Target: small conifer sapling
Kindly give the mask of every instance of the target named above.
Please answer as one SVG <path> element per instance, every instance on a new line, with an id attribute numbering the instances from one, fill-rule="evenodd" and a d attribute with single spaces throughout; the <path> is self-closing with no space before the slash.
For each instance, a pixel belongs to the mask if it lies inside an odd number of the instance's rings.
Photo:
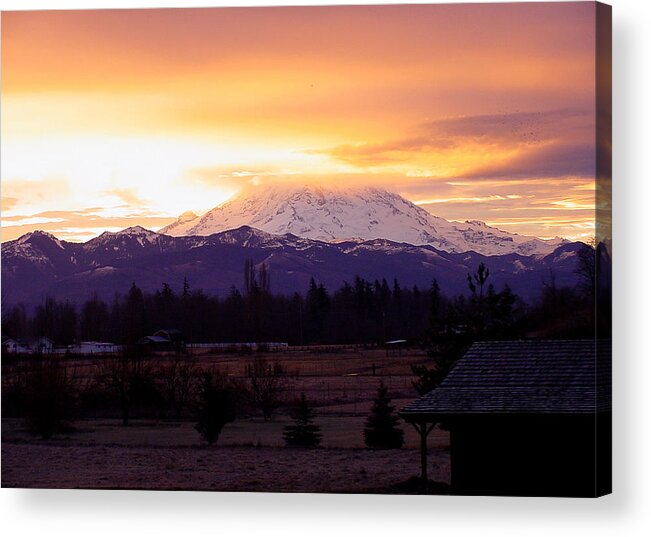
<path id="1" fill-rule="evenodd" d="M 394 413 L 394 406 L 390 405 L 391 400 L 388 396 L 388 392 L 387 388 L 381 380 L 380 385 L 364 430 L 364 437 L 366 446 L 373 448 L 401 448 L 404 442 L 404 431 L 398 426 L 399 418 Z"/>
<path id="2" fill-rule="evenodd" d="M 284 440 L 288 446 L 314 447 L 320 444 L 322 437 L 319 426 L 313 423 L 314 413 L 306 397 L 304 391 L 297 405 L 291 414 L 294 424 L 286 426 L 283 433 Z"/>

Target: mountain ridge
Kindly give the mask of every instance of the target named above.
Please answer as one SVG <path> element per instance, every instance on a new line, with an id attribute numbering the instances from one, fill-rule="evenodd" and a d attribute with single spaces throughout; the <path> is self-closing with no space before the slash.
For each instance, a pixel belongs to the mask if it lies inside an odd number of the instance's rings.
<path id="1" fill-rule="evenodd" d="M 526 299 L 538 296 L 552 271 L 558 286 L 577 284 L 576 251 L 586 246 L 581 243 L 565 243 L 546 256 L 525 256 L 515 253 L 489 257 L 475 252 L 453 253 L 439 250 L 430 245 L 415 245 L 382 239 L 333 243 L 304 238 L 289 234 L 279 236 L 246 226 L 207 236 L 172 237 L 138 227 L 99 236 L 84 243 L 65 242 L 47 233 L 34 232 L 2 244 L 2 279 L 3 301 L 7 305 L 22 302 L 33 305 L 40 303 L 45 295 L 77 302 L 85 301 L 94 293 L 109 301 L 117 293 L 125 293 L 133 281 L 145 291 L 154 292 L 165 282 L 180 289 L 186 276 L 193 288 L 220 295 L 228 294 L 232 288 L 242 288 L 244 262 L 251 259 L 256 265 L 267 264 L 271 277 L 273 293 L 288 294 L 305 291 L 312 277 L 332 291 L 359 276 L 370 281 L 396 278 L 405 286 L 429 287 L 435 277 L 444 292 L 451 294 L 467 294 L 466 274 L 474 272 L 479 263 L 484 263 L 491 269 L 491 281 L 498 290 L 507 283 L 515 293 Z"/>

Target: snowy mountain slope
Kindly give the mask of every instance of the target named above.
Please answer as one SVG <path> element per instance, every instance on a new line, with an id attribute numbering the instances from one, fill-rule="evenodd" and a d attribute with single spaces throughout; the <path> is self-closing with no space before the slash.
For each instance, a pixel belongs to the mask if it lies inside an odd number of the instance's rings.
<path id="1" fill-rule="evenodd" d="M 277 235 L 291 234 L 304 238 L 331 242 L 382 239 L 418 245 L 430 245 L 441 250 L 455 253 L 473 251 L 486 255 L 502 255 L 512 253 L 527 255 L 546 255 L 565 242 L 561 238 L 548 241 L 505 232 L 477 221 L 451 222 L 433 215 L 397 194 L 371 187 L 342 188 L 318 186 L 273 185 L 252 187 L 200 217 L 186 212 L 175 222 L 161 229 L 160 233 L 175 236 L 199 235 L 204 236 L 246 225 Z"/>
<path id="2" fill-rule="evenodd" d="M 176 221 L 172 223 L 165 227 L 165 234 L 175 236 L 180 236 L 184 235 L 187 229 L 198 222 L 198 215 L 191 211 L 186 211 L 180 215 Z"/>

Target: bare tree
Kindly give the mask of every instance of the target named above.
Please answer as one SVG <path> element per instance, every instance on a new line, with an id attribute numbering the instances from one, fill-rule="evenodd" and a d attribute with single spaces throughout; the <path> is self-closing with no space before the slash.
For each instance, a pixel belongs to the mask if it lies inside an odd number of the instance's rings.
<path id="1" fill-rule="evenodd" d="M 100 378 L 118 397 L 121 414 L 122 424 L 127 427 L 134 406 L 143 398 L 143 394 L 152 383 L 152 368 L 136 352 L 127 353 L 105 359 L 100 367 Z"/>
<path id="2" fill-rule="evenodd" d="M 196 364 L 187 360 L 183 357 L 177 355 L 171 362 L 160 367 L 158 375 L 162 384 L 162 389 L 166 404 L 174 408 L 177 417 L 181 416 L 184 410 L 188 408 L 200 378 L 200 371 Z"/>
<path id="3" fill-rule="evenodd" d="M 280 406 L 280 396 L 286 386 L 286 376 L 281 364 L 277 362 L 270 363 L 263 357 L 259 356 L 246 366 L 246 376 L 248 380 L 252 401 L 254 405 L 261 410 L 265 421 L 271 420 L 273 416 L 273 411 Z"/>

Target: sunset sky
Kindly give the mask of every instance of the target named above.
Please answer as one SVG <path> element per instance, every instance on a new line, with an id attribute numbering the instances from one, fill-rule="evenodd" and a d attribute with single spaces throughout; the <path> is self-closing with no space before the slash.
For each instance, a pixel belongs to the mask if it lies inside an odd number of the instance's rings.
<path id="1" fill-rule="evenodd" d="M 39 228 L 69 240 L 86 240 L 102 232 L 138 224 L 157 230 L 185 211 L 206 212 L 247 185 L 280 181 L 378 185 L 397 192 L 434 214 L 452 220 L 478 219 L 505 230 L 538 236 L 586 239 L 594 233 L 595 129 L 594 3 L 569 3 L 354 7 L 7 12 L 2 14 L 2 115 L 1 119 L 2 241 Z"/>

